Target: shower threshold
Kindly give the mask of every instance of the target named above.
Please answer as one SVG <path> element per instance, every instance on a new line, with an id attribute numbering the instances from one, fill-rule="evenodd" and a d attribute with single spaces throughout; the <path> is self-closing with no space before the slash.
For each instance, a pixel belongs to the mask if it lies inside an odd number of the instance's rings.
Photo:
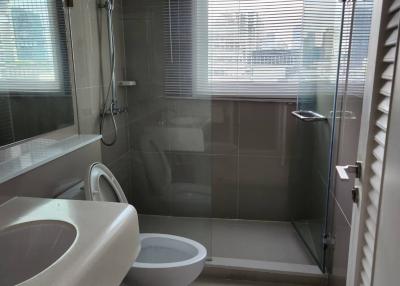
<path id="1" fill-rule="evenodd" d="M 207 249 L 209 255 L 203 275 L 210 277 L 222 278 L 245 279 L 260 281 L 292 283 L 301 283 L 305 285 L 321 285 L 324 276 L 312 258 L 290 222 L 280 222 L 226 219 L 204 218 L 195 218 L 149 215 L 139 215 L 140 232 L 153 233 L 164 233 L 186 237 L 202 243 Z"/>

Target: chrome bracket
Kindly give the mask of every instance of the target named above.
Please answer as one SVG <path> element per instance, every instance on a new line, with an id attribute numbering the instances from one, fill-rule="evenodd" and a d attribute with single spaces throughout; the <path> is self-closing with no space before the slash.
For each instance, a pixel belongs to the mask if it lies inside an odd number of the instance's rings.
<path id="1" fill-rule="evenodd" d="M 298 110 L 292 112 L 292 115 L 301 120 L 307 122 L 311 122 L 324 121 L 328 119 L 324 116 L 313 111 L 305 110 Z"/>
<path id="2" fill-rule="evenodd" d="M 323 237 L 322 241 L 325 249 L 329 247 L 330 246 L 336 245 L 335 244 L 335 239 L 333 238 L 331 234 L 324 234 Z"/>
<path id="3" fill-rule="evenodd" d="M 361 178 L 362 168 L 362 163 L 357 161 L 355 165 L 340 166 L 336 166 L 336 169 L 339 176 L 340 180 L 346 181 L 350 180 L 350 178 L 349 173 L 354 174 L 355 174 L 355 178 Z"/>

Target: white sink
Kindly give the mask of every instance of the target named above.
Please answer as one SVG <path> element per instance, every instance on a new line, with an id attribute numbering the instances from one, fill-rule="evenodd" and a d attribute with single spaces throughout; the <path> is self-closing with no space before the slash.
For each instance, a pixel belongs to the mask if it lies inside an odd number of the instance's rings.
<path id="1" fill-rule="evenodd" d="M 71 247 L 77 236 L 77 232 L 75 227 L 68 223 L 60 221 L 35 221 L 11 226 L 1 231 L 0 232 L 0 251 L 1 255 L 0 264 L 0 285 L 15 285 L 29 279 L 43 271 L 56 261 Z"/>
<path id="2" fill-rule="evenodd" d="M 35 286 L 40 285 L 75 286 L 111 286 L 120 284 L 138 255 L 140 248 L 138 222 L 136 210 L 128 204 L 100 202 L 57 200 L 26 198 L 14 198 L 0 206 L 0 286 L 14 285 Z"/>

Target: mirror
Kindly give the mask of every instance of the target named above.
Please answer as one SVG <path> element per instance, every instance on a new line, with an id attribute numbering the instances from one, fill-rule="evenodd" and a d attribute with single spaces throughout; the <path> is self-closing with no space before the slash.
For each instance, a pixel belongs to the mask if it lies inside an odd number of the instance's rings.
<path id="1" fill-rule="evenodd" d="M 62 1 L 46 0 L 8 0 L 0 2 L 0 147 L 9 144 L 72 125 L 74 124 L 74 115 L 72 93 L 71 75 L 69 65 L 67 34 Z"/>

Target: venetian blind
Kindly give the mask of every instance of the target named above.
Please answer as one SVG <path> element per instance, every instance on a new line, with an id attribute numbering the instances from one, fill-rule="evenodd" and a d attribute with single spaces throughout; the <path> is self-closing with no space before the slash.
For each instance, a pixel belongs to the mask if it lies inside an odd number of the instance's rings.
<path id="1" fill-rule="evenodd" d="M 63 6 L 61 0 L 2 0 L 0 3 L 0 93 L 21 93 L 48 92 L 60 94 L 70 94 L 70 84 L 68 66 L 68 55 L 66 39 L 65 35 L 66 31 L 65 27 Z"/>
<path id="2" fill-rule="evenodd" d="M 342 2 L 327 0 L 167 0 L 164 9 L 164 24 L 165 94 L 171 96 L 228 96 L 251 97 L 296 97 L 301 89 L 304 93 L 304 86 L 313 87 L 312 82 L 323 81 L 335 84 L 337 72 L 337 63 L 342 11 Z M 317 91 L 309 89 L 310 93 Z"/>
<path id="3" fill-rule="evenodd" d="M 365 80 L 367 70 L 368 54 L 370 31 L 373 6 L 373 0 L 358 0 L 345 3 L 344 20 L 342 38 L 342 45 L 340 62 L 339 83 L 338 89 L 339 95 L 344 94 L 348 97 L 352 96 L 359 97 L 363 97 L 364 94 Z M 350 114 L 344 114 L 344 116 L 354 116 Z"/>

